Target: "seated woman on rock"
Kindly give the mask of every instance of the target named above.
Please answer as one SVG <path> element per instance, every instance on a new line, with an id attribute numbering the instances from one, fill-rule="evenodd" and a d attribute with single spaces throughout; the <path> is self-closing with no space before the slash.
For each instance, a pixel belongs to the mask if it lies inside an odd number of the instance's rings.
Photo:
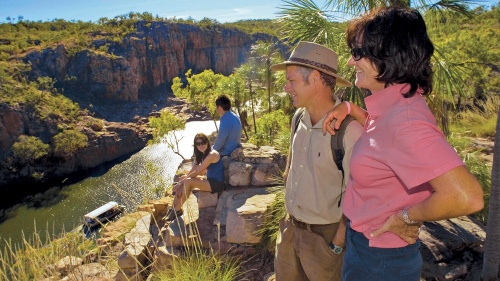
<path id="1" fill-rule="evenodd" d="M 173 204 L 173 208 L 169 209 L 164 219 L 165 222 L 170 222 L 183 214 L 182 207 L 183 204 L 190 195 L 192 190 L 196 188 L 202 191 L 207 191 L 213 193 L 221 192 L 225 189 L 224 180 L 224 168 L 222 158 L 216 150 L 212 149 L 208 137 L 202 133 L 198 133 L 194 139 L 194 150 L 195 160 L 193 163 L 193 167 L 187 176 L 183 176 L 179 182 L 173 188 L 173 193 L 175 196 Z"/>

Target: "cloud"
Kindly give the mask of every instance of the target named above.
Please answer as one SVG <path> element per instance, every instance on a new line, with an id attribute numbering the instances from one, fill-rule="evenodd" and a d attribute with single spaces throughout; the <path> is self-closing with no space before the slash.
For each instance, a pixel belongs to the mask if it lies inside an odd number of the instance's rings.
<path id="1" fill-rule="evenodd" d="M 233 8 L 234 13 L 227 14 L 221 15 L 219 16 L 222 17 L 230 16 L 241 15 L 247 15 L 252 13 L 253 11 L 254 10 L 246 9 L 235 8 L 234 10 Z"/>

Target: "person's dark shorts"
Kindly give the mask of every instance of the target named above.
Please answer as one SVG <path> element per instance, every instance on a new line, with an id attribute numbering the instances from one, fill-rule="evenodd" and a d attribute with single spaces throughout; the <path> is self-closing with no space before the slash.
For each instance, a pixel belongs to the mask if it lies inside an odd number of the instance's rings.
<path id="1" fill-rule="evenodd" d="M 221 192 L 225 190 L 225 186 L 224 182 L 219 181 L 214 179 L 208 178 L 207 179 L 210 185 L 211 189 L 211 193 L 217 193 Z"/>

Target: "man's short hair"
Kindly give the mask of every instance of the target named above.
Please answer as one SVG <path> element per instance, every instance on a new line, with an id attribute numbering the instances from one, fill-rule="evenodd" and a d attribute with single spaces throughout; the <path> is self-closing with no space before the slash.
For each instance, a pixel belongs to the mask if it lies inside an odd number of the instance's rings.
<path id="1" fill-rule="evenodd" d="M 318 71 L 320 74 L 320 78 L 323 84 L 324 85 L 332 90 L 333 90 L 336 84 L 336 78 L 320 71 Z M 314 69 L 306 66 L 299 65 L 295 65 L 298 73 L 302 76 L 303 80 L 306 84 L 307 86 L 309 83 L 308 78 L 311 73 Z"/>
<path id="2" fill-rule="evenodd" d="M 215 102 L 216 106 L 221 106 L 221 108 L 225 111 L 229 111 L 231 108 L 231 102 L 229 98 L 225 95 L 219 95 L 216 100 Z"/>

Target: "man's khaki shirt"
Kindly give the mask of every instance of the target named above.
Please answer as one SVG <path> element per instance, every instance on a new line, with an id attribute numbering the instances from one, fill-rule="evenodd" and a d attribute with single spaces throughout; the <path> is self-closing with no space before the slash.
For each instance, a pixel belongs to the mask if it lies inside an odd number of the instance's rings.
<path id="1" fill-rule="evenodd" d="M 308 111 L 304 108 L 304 114 L 295 134 L 291 136 L 292 144 L 291 162 L 286 183 L 285 204 L 287 212 L 300 221 L 311 224 L 327 224 L 339 222 L 342 215 L 342 209 L 338 206 L 341 195 L 345 190 L 345 186 L 349 177 L 349 164 L 354 144 L 362 133 L 363 127 L 356 121 L 351 122 L 346 129 L 343 142 L 345 150 L 343 162 L 345 177 L 342 181 L 342 172 L 337 167 L 333 160 L 330 134 L 323 135 L 322 128 L 324 117 L 313 126 Z M 295 121 L 297 117 L 297 110 L 292 122 L 292 131 L 295 126 Z"/>

